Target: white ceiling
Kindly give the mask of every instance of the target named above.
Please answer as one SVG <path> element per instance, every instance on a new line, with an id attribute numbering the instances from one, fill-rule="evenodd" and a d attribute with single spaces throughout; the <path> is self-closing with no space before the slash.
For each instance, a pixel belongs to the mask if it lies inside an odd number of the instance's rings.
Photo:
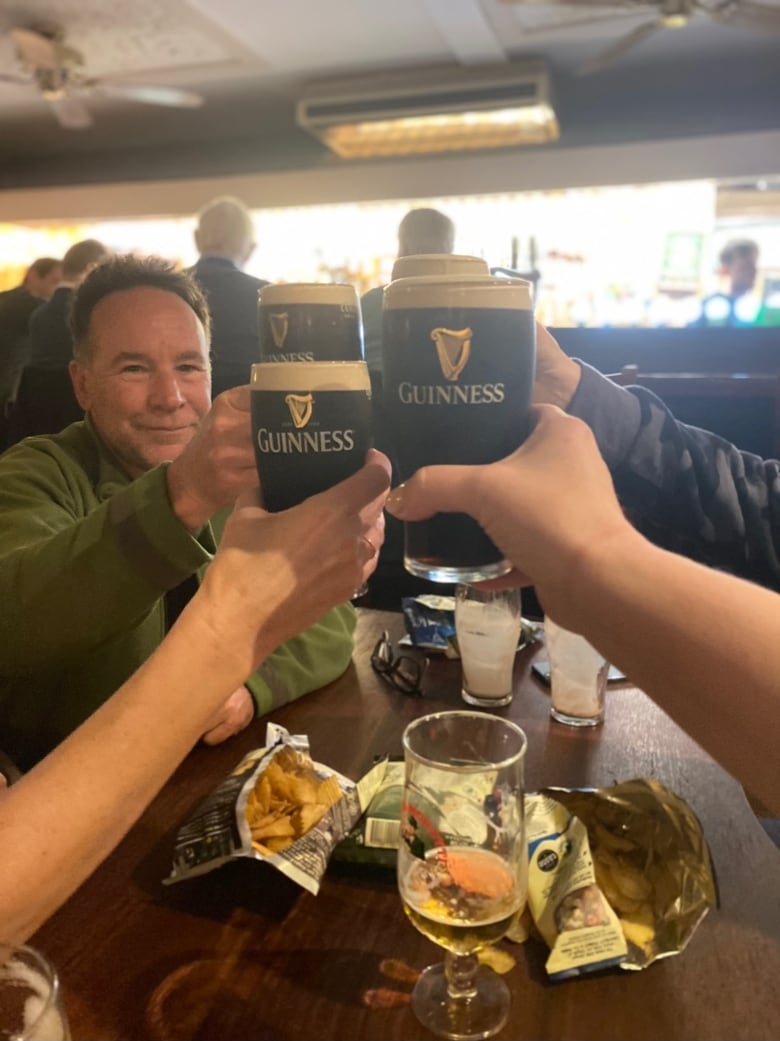
<path id="1" fill-rule="evenodd" d="M 657 7 L 634 0 L 610 6 L 508 3 L 503 0 L 133 0 L 125 4 L 95 0 L 0 0 L 0 72 L 18 72 L 8 29 L 62 26 L 67 44 L 81 52 L 89 76 L 194 89 L 205 97 L 203 108 L 187 111 L 96 97 L 87 100 L 95 125 L 79 132 L 60 128 L 34 86 L 0 83 L 0 187 L 300 168 L 332 161 L 320 144 L 294 126 L 293 101 L 308 80 L 419 66 L 498 63 L 541 55 L 551 70 L 565 146 L 691 134 L 758 130 L 780 127 L 780 36 L 720 26 L 699 12 L 683 30 L 662 29 L 608 70 L 582 79 L 573 70 L 630 30 L 656 17 Z"/>

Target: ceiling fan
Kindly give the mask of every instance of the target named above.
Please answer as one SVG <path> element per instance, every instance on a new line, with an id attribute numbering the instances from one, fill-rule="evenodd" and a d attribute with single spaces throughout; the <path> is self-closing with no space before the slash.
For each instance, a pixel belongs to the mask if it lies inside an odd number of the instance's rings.
<path id="1" fill-rule="evenodd" d="M 122 98 L 149 104 L 186 108 L 200 107 L 204 99 L 194 92 L 166 87 L 121 82 L 87 76 L 84 67 L 84 60 L 80 52 L 66 44 L 61 29 L 41 29 L 13 28 L 10 32 L 21 74 L 0 74 L 0 83 L 33 84 L 50 105 L 59 123 L 69 129 L 83 129 L 92 125 L 92 117 L 81 98 L 90 95 Z"/>
<path id="2" fill-rule="evenodd" d="M 610 66 L 648 38 L 663 29 L 684 28 L 696 14 L 701 13 L 724 26 L 761 33 L 766 32 L 780 32 L 780 7 L 757 3 L 752 0 L 622 0 L 620 13 L 654 11 L 652 20 L 642 23 L 576 70 L 576 75 L 587 75 Z M 554 4 L 561 3 L 594 13 L 592 20 L 578 17 L 570 22 L 563 20 L 547 26 L 536 25 L 531 31 L 535 33 L 598 21 L 606 19 L 597 9 L 615 5 L 613 0 L 549 0 Z M 502 0 L 506 3 L 534 3 L 538 0 Z"/>

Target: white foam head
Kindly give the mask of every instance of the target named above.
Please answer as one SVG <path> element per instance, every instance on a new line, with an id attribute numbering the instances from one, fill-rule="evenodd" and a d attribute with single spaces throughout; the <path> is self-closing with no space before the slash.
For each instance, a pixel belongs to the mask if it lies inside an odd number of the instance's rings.
<path id="1" fill-rule="evenodd" d="M 252 365 L 251 386 L 253 390 L 296 392 L 306 392 L 318 390 L 350 390 L 370 393 L 370 378 L 366 363 L 362 361 L 298 361 L 294 362 L 263 362 Z"/>
<path id="2" fill-rule="evenodd" d="M 489 268 L 487 262 L 482 258 L 474 256 L 451 254 L 415 254 L 398 258 L 394 263 L 391 276 L 392 280 L 408 277 L 431 275 L 489 274 Z"/>
<path id="3" fill-rule="evenodd" d="M 467 307 L 471 308 L 528 310 L 533 312 L 533 297 L 531 283 L 523 279 L 496 277 L 488 275 L 469 274 L 465 275 L 430 275 L 405 278 L 391 282 L 383 291 L 383 309 Z"/>
<path id="4" fill-rule="evenodd" d="M 304 304 L 331 305 L 358 308 L 358 298 L 356 289 L 353 285 L 337 283 L 275 283 L 259 289 L 259 302 L 261 306 L 272 306 Z"/>

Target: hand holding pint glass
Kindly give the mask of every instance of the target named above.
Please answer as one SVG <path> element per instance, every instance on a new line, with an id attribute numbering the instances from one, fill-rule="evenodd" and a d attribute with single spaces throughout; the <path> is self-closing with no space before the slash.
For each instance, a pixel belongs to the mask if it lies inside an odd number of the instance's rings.
<path id="1" fill-rule="evenodd" d="M 384 292 L 383 319 L 383 366 L 384 402 L 401 481 L 407 480 L 421 466 L 441 464 L 482 464 L 497 461 L 515 450 L 527 435 L 535 368 L 535 327 L 530 283 L 522 280 L 471 274 L 409 277 L 389 283 Z M 512 568 L 474 519 L 462 514 L 439 514 L 427 520 L 405 524 L 405 567 L 413 574 L 439 582 L 472 582 L 498 577 Z"/>

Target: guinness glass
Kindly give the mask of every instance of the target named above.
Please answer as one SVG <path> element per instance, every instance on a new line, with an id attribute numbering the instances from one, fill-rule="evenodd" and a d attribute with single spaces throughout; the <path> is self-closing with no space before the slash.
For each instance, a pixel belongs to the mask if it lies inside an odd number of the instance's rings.
<path id="1" fill-rule="evenodd" d="M 371 441 L 371 397 L 369 376 L 365 362 L 322 362 L 258 363 L 251 367 L 251 411 L 255 457 L 266 509 L 275 512 L 289 508 L 343 480 L 361 468 Z"/>
<path id="2" fill-rule="evenodd" d="M 505 457 L 526 438 L 535 371 L 535 327 L 530 284 L 522 280 L 470 275 L 462 276 L 422 276 L 392 281 L 384 290 L 383 325 L 384 402 L 400 480 L 407 480 L 421 466 L 440 464 L 486 464 Z M 439 514 L 429 520 L 405 524 L 405 567 L 414 575 L 441 582 L 472 582 L 500 576 L 511 567 L 475 521 L 463 514 Z"/>
<path id="3" fill-rule="evenodd" d="M 258 311 L 260 358 L 272 362 L 337 361 L 360 361 L 364 358 L 362 321 L 356 289 L 353 285 L 320 283 L 281 283 L 263 287 L 259 293 Z"/>

